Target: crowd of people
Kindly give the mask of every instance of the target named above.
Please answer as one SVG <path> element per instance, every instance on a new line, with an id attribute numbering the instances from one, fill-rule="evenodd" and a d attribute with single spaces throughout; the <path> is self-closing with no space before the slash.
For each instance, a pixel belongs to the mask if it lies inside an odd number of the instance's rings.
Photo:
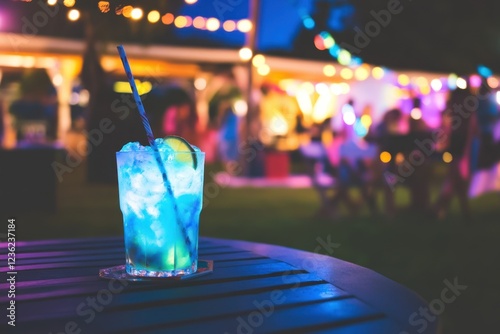
<path id="1" fill-rule="evenodd" d="M 301 147 L 301 152 L 307 163 L 312 180 L 321 200 L 319 215 L 330 217 L 338 215 L 340 203 L 344 203 L 351 215 L 355 215 L 361 206 L 366 205 L 372 214 L 380 214 L 377 203 L 376 190 L 383 189 L 384 199 L 383 214 L 393 218 L 397 213 L 395 196 L 398 187 L 403 186 L 408 188 L 410 196 L 410 205 L 405 210 L 420 215 L 442 219 L 447 216 L 453 198 L 458 197 L 462 218 L 469 223 L 471 219 L 469 200 L 471 179 L 475 173 L 495 167 L 500 162 L 500 140 L 495 133 L 495 126 L 500 125 L 500 113 L 491 91 L 485 81 L 476 89 L 457 89 L 450 92 L 446 106 L 442 112 L 440 127 L 432 129 L 428 126 L 422 117 L 413 117 L 397 109 L 388 110 L 377 125 L 371 127 L 365 136 L 356 135 L 351 126 L 344 124 L 342 128 L 332 129 L 331 122 L 327 121 L 322 124 L 314 124 L 309 130 L 311 142 Z M 332 131 L 333 139 L 330 144 L 324 145 L 321 134 L 326 131 Z M 431 196 L 431 184 L 441 182 L 439 194 L 436 199 Z M 437 178 L 436 162 L 445 163 L 444 177 Z M 322 183 L 320 176 L 323 172 L 333 177 L 334 183 Z M 355 200 L 349 190 L 354 187 L 358 189 L 361 195 L 361 200 Z M 498 178 L 498 175 L 490 174 L 490 178 Z"/>

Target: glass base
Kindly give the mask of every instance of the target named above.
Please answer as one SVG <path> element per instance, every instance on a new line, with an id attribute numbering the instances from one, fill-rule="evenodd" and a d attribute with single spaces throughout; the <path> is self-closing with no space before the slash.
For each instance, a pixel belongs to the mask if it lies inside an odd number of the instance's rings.
<path id="1" fill-rule="evenodd" d="M 180 271 L 173 275 L 170 272 L 170 276 L 163 276 L 159 275 L 149 276 L 143 276 L 141 271 L 137 271 L 137 275 L 132 275 L 127 272 L 125 265 L 121 265 L 113 267 L 102 269 L 99 272 L 99 277 L 106 279 L 114 279 L 132 281 L 167 281 L 172 280 L 176 281 L 190 279 L 209 274 L 213 272 L 213 260 L 198 260 L 197 271 L 193 273 L 186 273 L 186 271 Z M 157 272 L 149 272 L 149 274 L 155 273 Z"/>

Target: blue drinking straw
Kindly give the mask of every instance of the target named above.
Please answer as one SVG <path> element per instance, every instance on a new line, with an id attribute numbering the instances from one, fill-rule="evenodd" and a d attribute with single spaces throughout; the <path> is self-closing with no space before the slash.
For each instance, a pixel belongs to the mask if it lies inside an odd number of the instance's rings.
<path id="1" fill-rule="evenodd" d="M 145 129 L 148 141 L 153 150 L 157 162 L 161 172 L 164 183 L 169 195 L 173 200 L 175 216 L 185 242 L 189 250 L 190 257 L 192 256 L 193 250 L 193 246 L 185 228 L 182 223 L 177 204 L 174 197 L 170 182 L 167 177 L 167 173 L 164 165 L 162 162 L 160 154 L 147 116 L 142 102 L 136 86 L 135 82 L 123 45 L 119 45 L 117 48 L 132 91 L 135 102 L 138 108 L 143 125 Z"/>

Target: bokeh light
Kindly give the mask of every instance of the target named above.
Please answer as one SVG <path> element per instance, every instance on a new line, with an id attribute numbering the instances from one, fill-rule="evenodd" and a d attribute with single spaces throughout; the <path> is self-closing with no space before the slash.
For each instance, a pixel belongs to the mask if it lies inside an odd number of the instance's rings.
<path id="1" fill-rule="evenodd" d="M 406 86 L 410 84 L 410 78 L 407 76 L 409 75 L 401 74 L 398 77 L 398 81 L 399 85 L 404 86 Z"/>
<path id="2" fill-rule="evenodd" d="M 324 66 L 323 71 L 324 75 L 328 77 L 333 77 L 335 75 L 336 71 L 335 67 L 332 65 L 329 64 Z"/>
<path id="3" fill-rule="evenodd" d="M 171 13 L 166 13 L 166 14 L 162 16 L 162 23 L 166 25 L 172 24 L 173 23 L 175 18 L 173 14 Z"/>
<path id="4" fill-rule="evenodd" d="M 47 0 L 47 4 L 51 6 L 53 6 L 57 4 L 57 0 Z"/>
<path id="5" fill-rule="evenodd" d="M 431 81 L 431 86 L 433 90 L 437 92 L 441 90 L 443 85 L 440 79 L 439 79 L 436 78 Z"/>
<path id="6" fill-rule="evenodd" d="M 75 0 L 64 0 L 63 2 L 64 6 L 69 7 L 73 7 L 75 4 Z"/>
<path id="7" fill-rule="evenodd" d="M 361 66 L 356 69 L 354 74 L 355 78 L 359 81 L 363 81 L 367 79 L 369 77 L 369 73 L 368 69 L 364 66 Z"/>
<path id="8" fill-rule="evenodd" d="M 131 12 L 131 18 L 134 20 L 140 20 L 143 16 L 143 10 L 140 8 L 133 8 L 133 10 Z"/>
<path id="9" fill-rule="evenodd" d="M 269 65 L 265 64 L 262 65 L 257 68 L 257 70 L 258 74 L 262 76 L 266 76 L 270 73 L 270 69 Z"/>
<path id="10" fill-rule="evenodd" d="M 351 69 L 347 68 L 343 68 L 340 72 L 340 76 L 345 80 L 349 80 L 353 78 L 353 71 Z"/>
<path id="11" fill-rule="evenodd" d="M 456 83 L 456 87 L 460 89 L 466 89 L 467 87 L 467 81 L 463 78 L 459 77 L 461 78 L 457 78 Z"/>
<path id="12" fill-rule="evenodd" d="M 451 153 L 447 152 L 444 152 L 442 156 L 443 161 L 446 163 L 451 163 L 453 161 L 453 157 Z"/>
<path id="13" fill-rule="evenodd" d="M 381 152 L 379 157 L 381 162 L 385 163 L 389 163 L 391 161 L 392 157 L 390 153 L 386 151 L 382 151 L 384 152 Z"/>
<path id="14" fill-rule="evenodd" d="M 457 80 L 458 78 L 456 74 L 453 73 L 449 75 L 447 80 L 448 88 L 451 90 L 455 90 L 457 87 Z"/>
<path id="15" fill-rule="evenodd" d="M 384 70 L 380 67 L 374 67 L 372 70 L 372 76 L 377 80 L 379 80 L 383 78 L 385 73 L 384 74 Z"/>
<path id="16" fill-rule="evenodd" d="M 349 51 L 343 49 L 341 50 L 340 51 L 338 57 L 338 59 L 337 59 L 340 64 L 345 66 L 350 64 L 351 60 L 351 55 Z"/>
<path id="17" fill-rule="evenodd" d="M 420 120 L 422 117 L 422 112 L 420 108 L 413 108 L 410 113 L 411 118 L 415 120 Z"/>
<path id="18" fill-rule="evenodd" d="M 185 3 L 188 4 L 193 4 L 197 2 L 199 0 L 185 0 Z"/>
<path id="19" fill-rule="evenodd" d="M 132 6 L 128 5 L 128 6 L 123 7 L 122 11 L 122 15 L 127 18 L 131 18 L 132 12 L 134 8 Z"/>
<path id="20" fill-rule="evenodd" d="M 207 80 L 205 78 L 199 77 L 194 80 L 194 87 L 198 90 L 204 90 L 207 86 Z"/>
<path id="21" fill-rule="evenodd" d="M 198 16 L 193 19 L 193 27 L 197 28 L 198 29 L 205 29 L 206 27 L 206 19 L 200 16 Z"/>
<path id="22" fill-rule="evenodd" d="M 231 32 L 236 30 L 236 22 L 231 20 L 230 20 L 223 22 L 223 29 L 227 32 Z"/>
<path id="23" fill-rule="evenodd" d="M 239 50 L 239 56 L 241 60 L 246 61 L 250 60 L 252 58 L 253 54 L 252 50 L 251 49 L 247 47 L 244 47 Z"/>
<path id="24" fill-rule="evenodd" d="M 241 117 L 245 116 L 247 114 L 248 108 L 247 102 L 245 100 L 239 99 L 240 100 L 236 100 L 233 104 L 233 111 L 236 116 Z"/>
<path id="25" fill-rule="evenodd" d="M 246 33 L 252 30 L 253 26 L 251 21 L 247 19 L 242 19 L 237 22 L 237 29 L 241 32 Z"/>
<path id="26" fill-rule="evenodd" d="M 482 80 L 480 76 L 476 74 L 474 74 L 470 76 L 469 81 L 471 87 L 476 88 L 480 87 L 481 86 Z"/>
<path id="27" fill-rule="evenodd" d="M 69 11 L 67 16 L 70 21 L 77 21 L 80 17 L 80 13 L 77 9 L 73 9 Z"/>
<path id="28" fill-rule="evenodd" d="M 303 20 L 303 24 L 305 28 L 310 30 L 314 28 L 315 26 L 315 22 L 311 17 L 306 15 L 302 18 Z"/>
<path id="29" fill-rule="evenodd" d="M 155 10 L 154 10 L 150 12 L 149 11 L 147 18 L 150 23 L 155 23 L 159 21 L 161 16 L 159 12 Z"/>
<path id="30" fill-rule="evenodd" d="M 487 80 L 487 83 L 490 88 L 495 89 L 499 87 L 499 80 L 497 78 L 493 77 L 489 77 Z"/>
<path id="31" fill-rule="evenodd" d="M 185 16 L 177 16 L 174 21 L 174 23 L 175 27 L 179 28 L 183 28 L 187 26 L 187 20 Z"/>
<path id="32" fill-rule="evenodd" d="M 254 56 L 252 60 L 252 65 L 256 67 L 258 67 L 264 65 L 266 60 L 264 55 L 260 54 L 258 54 Z"/>
<path id="33" fill-rule="evenodd" d="M 213 18 L 208 18 L 206 22 L 206 29 L 210 31 L 215 31 L 219 29 L 220 27 L 220 21 L 216 18 L 211 17 Z"/>
<path id="34" fill-rule="evenodd" d="M 368 129 L 372 124 L 372 119 L 370 115 L 362 115 L 360 119 L 361 123 L 365 127 Z"/>

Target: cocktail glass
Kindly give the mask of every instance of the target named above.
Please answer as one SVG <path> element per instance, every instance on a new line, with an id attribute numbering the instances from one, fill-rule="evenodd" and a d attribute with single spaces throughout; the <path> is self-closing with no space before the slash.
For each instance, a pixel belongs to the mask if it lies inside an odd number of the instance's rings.
<path id="1" fill-rule="evenodd" d="M 126 257 L 126 271 L 129 275 L 145 277 L 167 277 L 194 274 L 197 270 L 199 217 L 202 207 L 204 162 L 205 154 L 201 152 L 163 150 L 160 145 L 159 150 L 161 162 L 165 167 L 169 184 L 165 184 L 162 173 L 158 167 L 158 153 L 151 150 L 142 150 L 122 151 L 116 153 L 118 176 L 120 206 L 123 216 Z"/>

